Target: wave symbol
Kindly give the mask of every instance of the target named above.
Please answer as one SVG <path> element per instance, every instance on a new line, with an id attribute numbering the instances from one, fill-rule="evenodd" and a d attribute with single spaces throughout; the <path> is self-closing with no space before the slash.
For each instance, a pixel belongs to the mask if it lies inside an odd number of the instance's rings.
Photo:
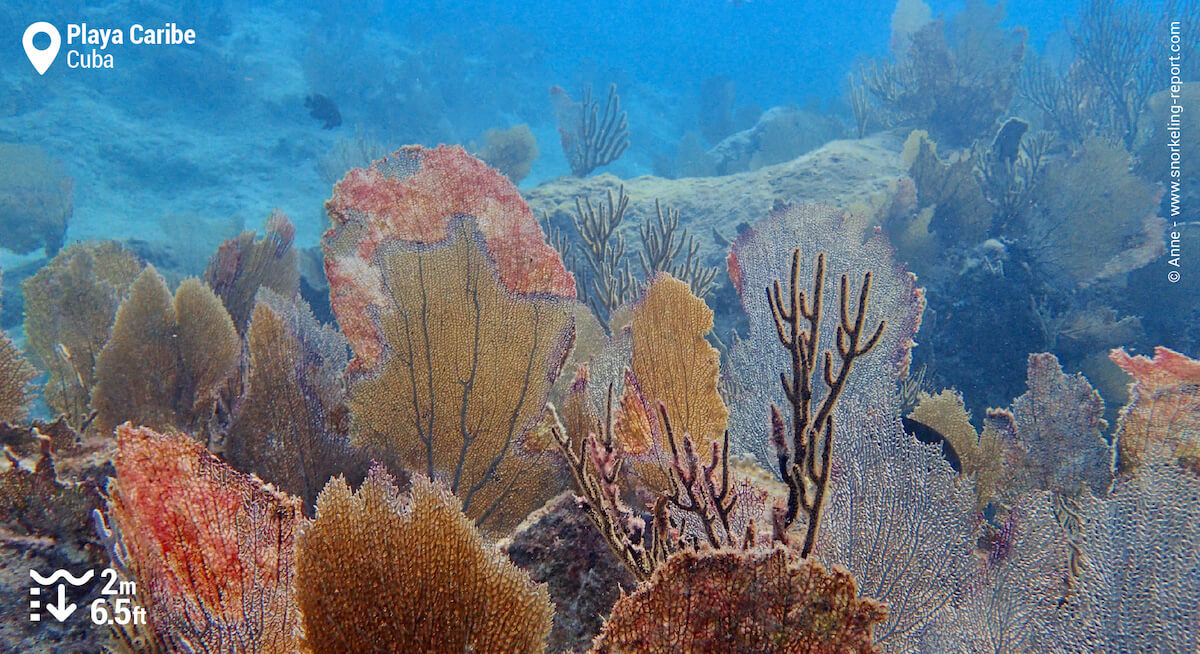
<path id="1" fill-rule="evenodd" d="M 61 569 L 56 571 L 47 577 L 43 577 L 38 571 L 31 569 L 30 574 L 31 578 L 40 585 L 48 585 L 54 583 L 61 578 L 74 586 L 79 586 L 91 580 L 94 575 L 94 570 L 90 570 L 78 577 L 71 575 L 68 571 Z"/>

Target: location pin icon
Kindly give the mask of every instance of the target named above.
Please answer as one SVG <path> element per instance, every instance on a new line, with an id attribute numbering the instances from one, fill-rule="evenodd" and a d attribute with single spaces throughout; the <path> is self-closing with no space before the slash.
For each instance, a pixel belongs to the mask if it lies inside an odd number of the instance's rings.
<path id="1" fill-rule="evenodd" d="M 39 74 L 43 76 L 55 59 L 61 46 L 61 37 L 59 32 L 51 23 L 40 21 L 32 24 L 25 30 L 22 41 L 25 52 L 30 61 Z M 34 46 L 33 39 L 39 34 L 46 34 L 51 39 L 48 47 L 44 49 L 39 49 Z"/>

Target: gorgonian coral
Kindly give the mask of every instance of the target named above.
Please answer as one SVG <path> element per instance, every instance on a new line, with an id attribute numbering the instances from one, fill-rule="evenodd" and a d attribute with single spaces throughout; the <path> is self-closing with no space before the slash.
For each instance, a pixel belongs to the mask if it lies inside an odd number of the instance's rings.
<path id="1" fill-rule="evenodd" d="M 807 653 L 812 654 L 840 652 L 865 654 L 880 651 L 873 642 L 872 630 L 888 613 L 880 603 L 859 596 L 852 576 L 841 567 L 829 571 L 812 559 L 804 559 L 781 545 L 773 549 L 686 551 L 673 555 L 649 582 L 618 601 L 591 651 L 596 654 L 655 654 L 717 652 Z"/>
<path id="2" fill-rule="evenodd" d="M 839 406 L 852 404 L 882 417 L 896 413 L 896 385 L 907 373 L 911 347 L 924 309 L 924 297 L 913 276 L 895 262 L 890 244 L 879 230 L 865 230 L 859 218 L 830 206 L 817 204 L 782 207 L 733 242 L 728 260 L 730 273 L 750 323 L 749 333 L 729 348 L 730 369 L 724 382 L 730 406 L 730 428 L 736 446 L 754 453 L 765 467 L 775 467 L 776 456 L 770 435 L 769 407 L 790 405 L 779 383 L 779 372 L 792 370 L 789 352 L 780 346 L 768 300 L 768 290 L 775 280 L 790 280 L 793 248 L 800 248 L 797 280 L 813 279 L 820 252 L 824 253 L 826 275 L 835 280 L 845 273 L 849 279 L 862 280 L 869 270 L 872 274 L 870 301 L 863 324 L 877 326 L 885 317 L 888 325 L 875 349 L 856 362 L 854 372 L 847 382 Z M 818 350 L 835 352 L 840 316 L 837 311 L 825 311 L 820 324 Z M 861 433 L 868 427 L 859 417 L 833 414 L 842 430 Z"/>
<path id="3" fill-rule="evenodd" d="M 958 480 L 936 446 L 922 444 L 902 430 L 897 384 L 905 377 L 911 349 L 925 301 L 912 276 L 894 262 L 890 245 L 879 231 L 866 232 L 856 217 L 821 204 L 781 208 L 735 241 L 729 258 L 730 272 L 750 321 L 750 334 L 729 348 L 731 365 L 725 383 L 731 399 L 731 435 L 739 448 L 754 453 L 764 465 L 774 467 L 769 405 L 789 406 L 778 376 L 792 367 L 789 351 L 782 348 L 768 298 L 775 280 L 813 279 L 823 251 L 826 274 L 860 280 L 871 271 L 870 302 L 866 307 L 862 325 L 878 325 L 886 316 L 887 324 L 873 350 L 857 359 L 832 415 L 836 423 L 823 523 L 813 553 L 819 561 L 845 566 L 855 576 L 862 594 L 889 604 L 888 618 L 875 631 L 876 642 L 891 650 L 917 649 L 926 631 L 953 600 L 958 587 L 968 579 L 971 561 L 973 488 Z M 854 315 L 827 310 L 821 315 L 817 351 L 838 352 L 839 328 Z M 799 248 L 799 271 L 791 274 L 794 248 Z"/>
<path id="4" fill-rule="evenodd" d="M 1182 468 L 1176 463 L 1146 459 L 1130 476 L 1118 477 L 1109 496 L 1084 504 L 1078 515 L 1081 523 L 1079 543 L 1082 565 L 1067 602 L 1072 611 L 1050 625 L 1060 633 L 1056 651 L 1081 652 L 1191 652 L 1200 648 L 1200 630 L 1197 626 L 1195 599 L 1200 593 L 1200 479 L 1193 471 Z"/>
<path id="5" fill-rule="evenodd" d="M 581 102 L 571 100 L 564 90 L 556 85 L 550 91 L 555 110 L 563 150 L 571 166 L 572 174 L 578 177 L 585 177 L 597 167 L 606 165 L 620 157 L 629 145 L 629 133 L 626 112 L 621 110 L 620 98 L 616 91 L 616 84 L 611 84 L 602 112 L 599 102 L 593 101 L 591 87 L 585 88 Z"/>
<path id="6" fill-rule="evenodd" d="M 556 492 L 559 481 L 539 447 L 525 436 L 536 421 L 573 341 L 573 322 L 569 314 L 575 285 L 511 182 L 457 148 L 424 149 L 412 146 L 374 164 L 370 169 L 350 171 L 326 205 L 336 226 L 325 235 L 326 268 L 330 279 L 332 305 L 352 349 L 350 400 L 353 438 L 383 460 L 442 479 L 462 500 L 465 512 L 488 528 L 510 527 Z"/>
<path id="7" fill-rule="evenodd" d="M 134 255 L 115 242 L 104 241 L 74 244 L 61 251 L 52 261 L 23 283 L 26 339 L 36 365 L 49 374 L 43 393 L 50 407 L 79 427 L 88 416 L 97 358 L 109 339 L 118 308 L 143 265 Z"/>
<path id="8" fill-rule="evenodd" d="M 224 454 L 234 467 L 255 474 L 304 500 L 306 509 L 311 509 L 321 489 L 331 477 L 341 474 L 358 484 L 367 470 L 366 459 L 349 442 L 345 386 L 342 377 L 347 361 L 345 338 L 332 327 L 319 325 L 302 299 L 288 299 L 264 287 L 257 294 L 258 300 L 247 331 L 248 371 L 245 388 L 224 442 Z"/>
<path id="9" fill-rule="evenodd" d="M 1006 19 L 1003 5 L 989 5 L 981 0 L 972 0 L 964 10 L 947 21 L 940 17 L 922 24 L 893 42 L 902 51 L 893 51 L 895 62 L 875 62 L 862 73 L 866 87 L 880 102 L 892 124 L 908 123 L 924 129 L 937 130 L 938 136 L 958 145 L 968 145 L 975 138 L 991 129 L 995 120 L 1005 111 L 1015 94 L 1017 78 L 1025 52 L 1026 30 L 1019 27 L 1007 33 L 1000 25 Z"/>
<path id="10" fill-rule="evenodd" d="M 532 583 L 527 574 L 487 547 L 475 525 L 462 514 L 460 501 L 446 488 L 415 475 L 409 497 L 403 497 L 383 469 L 374 468 L 358 491 L 353 493 L 342 478 L 333 479 L 318 497 L 316 518 L 299 539 L 297 590 L 308 645 L 314 653 L 370 651 L 443 653 L 486 652 L 542 653 L 553 612 L 546 589 Z"/>
<path id="11" fill-rule="evenodd" d="M 26 419 L 31 398 L 30 384 L 38 373 L 23 357 L 13 342 L 5 335 L 0 332 L 0 422 L 14 422 Z"/>
<path id="12" fill-rule="evenodd" d="M 248 231 L 221 244 L 207 267 L 203 278 L 225 305 L 239 333 L 244 333 L 255 305 L 255 297 L 259 288 L 267 288 L 285 297 L 293 296 L 299 288 L 299 271 L 296 252 L 293 246 L 295 229 L 285 214 L 276 209 L 267 220 L 264 237 L 256 240 L 254 232 Z"/>
<path id="13" fill-rule="evenodd" d="M 655 442 L 639 446 L 630 433 L 618 428 L 616 435 L 629 434 L 623 445 L 644 481 L 658 488 L 665 488 L 670 464 L 665 430 L 654 407 L 661 401 L 678 434 L 689 434 L 700 452 L 706 453 L 712 443 L 719 441 L 725 429 L 728 412 L 718 392 L 719 352 L 704 339 L 713 326 L 713 313 L 702 300 L 691 293 L 688 284 L 665 273 L 659 273 L 649 280 L 643 294 L 632 304 L 629 328 L 632 339 L 632 353 L 629 366 L 631 384 L 626 384 L 621 402 L 623 406 L 636 402 L 642 406 L 646 425 L 650 430 L 645 436 Z M 626 413 L 619 412 L 618 422 Z"/>
<path id="14" fill-rule="evenodd" d="M 183 433 L 163 435 L 125 424 L 118 430 L 115 485 L 110 490 L 109 514 L 129 556 L 126 563 L 148 601 L 151 623 L 160 639 L 174 649 L 206 651 L 290 653 L 296 651 L 299 619 L 294 596 L 294 543 L 302 517 L 299 500 L 279 493 L 255 478 L 233 470 Z"/>
<path id="15" fill-rule="evenodd" d="M 1116 435 L 1120 471 L 1126 475 L 1151 462 L 1177 462 L 1190 468 L 1200 477 L 1200 362 L 1165 347 L 1157 347 L 1153 358 L 1129 355 L 1122 349 L 1114 350 L 1110 355 L 1113 361 L 1134 378 L 1130 402 L 1122 409 Z"/>
<path id="16" fill-rule="evenodd" d="M 972 424 L 960 393 L 952 390 L 944 390 L 935 395 L 920 394 L 919 403 L 908 417 L 933 429 L 949 442 L 960 461 L 961 473 L 974 478 L 977 501 L 975 507 L 982 509 L 995 498 L 1007 474 L 1012 474 L 1006 468 L 1004 459 L 1010 449 L 1001 438 L 1001 433 L 988 422 L 982 432 L 978 432 Z"/>
<path id="17" fill-rule="evenodd" d="M 1156 215 L 1161 191 L 1131 172 L 1132 157 L 1122 147 L 1091 137 L 1068 159 L 1047 164 L 1039 176 L 1024 234 L 1017 235 L 1036 260 L 1053 272 L 1062 273 L 1075 283 L 1084 285 L 1142 267 L 1162 253 L 1165 222 Z"/>
<path id="18" fill-rule="evenodd" d="M 102 433 L 110 432 L 120 423 L 128 420 L 140 425 L 163 430 L 180 429 L 201 438 L 210 437 L 224 407 L 226 384 L 237 371 L 241 353 L 240 339 L 227 311 L 214 293 L 197 279 L 183 281 L 173 298 L 164 280 L 150 265 L 131 284 L 128 296 L 118 310 L 109 342 L 97 357 L 95 373 L 96 384 L 92 391 L 92 408 L 97 412 L 96 425 Z"/>
<path id="19" fill-rule="evenodd" d="M 1012 413 L 1015 426 L 1015 440 L 1012 444 L 1019 453 L 1019 460 L 1014 463 L 1017 488 L 1021 491 L 1029 489 L 1046 489 L 1061 495 L 1077 496 L 1086 488 L 1099 495 L 1105 493 L 1112 478 L 1112 450 L 1102 433 L 1107 426 L 1102 418 L 1105 403 L 1082 375 L 1066 375 L 1053 354 L 1030 354 L 1028 360 L 1028 391 L 1013 402 Z"/>

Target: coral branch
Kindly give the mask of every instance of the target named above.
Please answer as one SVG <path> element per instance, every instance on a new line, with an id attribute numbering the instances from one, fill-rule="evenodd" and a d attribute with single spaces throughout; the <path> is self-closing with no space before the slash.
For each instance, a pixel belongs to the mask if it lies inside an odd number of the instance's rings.
<path id="1" fill-rule="evenodd" d="M 626 114 L 620 107 L 620 99 L 616 91 L 616 84 L 611 84 L 603 111 L 593 99 L 590 87 L 585 89 L 581 103 L 573 103 L 563 90 L 556 86 L 550 90 L 555 103 L 563 149 L 571 165 L 572 173 L 577 177 L 585 177 L 596 168 L 610 163 L 620 157 L 629 145 L 629 132 Z"/>
<path id="2" fill-rule="evenodd" d="M 834 375 L 832 353 L 825 350 L 821 378 L 828 390 L 819 405 L 815 403 L 814 393 L 825 268 L 825 253 L 818 253 L 811 296 L 806 296 L 799 286 L 800 252 L 798 248 L 793 251 L 787 305 L 778 279 L 765 289 L 779 342 L 791 355 L 791 373 L 781 372 L 780 379 L 785 395 L 791 404 L 791 445 L 789 450 L 781 411 L 773 404 L 771 408 L 772 438 L 777 448 L 780 474 L 789 488 L 784 527 L 791 526 L 803 510 L 808 524 L 801 548 L 802 556 L 809 557 L 816 542 L 831 464 L 834 429 L 833 411 L 856 359 L 870 351 L 880 340 L 887 321 L 881 320 L 871 335 L 864 340 L 864 327 L 871 285 L 871 272 L 865 272 L 855 312 L 849 310 L 848 276 L 843 274 L 840 279 L 839 321 L 836 331 L 836 348 L 840 365 Z"/>

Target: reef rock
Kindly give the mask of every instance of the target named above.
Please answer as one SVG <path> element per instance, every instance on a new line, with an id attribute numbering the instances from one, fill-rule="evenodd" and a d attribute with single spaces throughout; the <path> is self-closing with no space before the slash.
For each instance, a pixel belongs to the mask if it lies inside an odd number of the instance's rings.
<path id="1" fill-rule="evenodd" d="M 623 185 L 631 200 L 622 227 L 627 242 L 638 242 L 637 229 L 646 219 L 655 215 L 655 199 L 680 211 L 682 225 L 698 236 L 715 232 L 729 241 L 745 227 L 761 220 L 780 202 L 821 201 L 840 208 L 873 215 L 889 192 L 889 185 L 904 174 L 905 168 L 900 156 L 904 138 L 895 132 L 883 132 L 861 140 L 839 140 L 787 162 L 727 176 L 673 179 L 645 175 L 624 181 L 608 173 L 586 178 L 564 177 L 548 181 L 523 193 L 536 215 L 548 214 L 550 223 L 570 233 L 574 232 L 572 221 L 577 196 L 599 198 Z M 714 238 L 700 238 L 702 260 L 710 266 L 724 260 L 728 243 Z"/>

